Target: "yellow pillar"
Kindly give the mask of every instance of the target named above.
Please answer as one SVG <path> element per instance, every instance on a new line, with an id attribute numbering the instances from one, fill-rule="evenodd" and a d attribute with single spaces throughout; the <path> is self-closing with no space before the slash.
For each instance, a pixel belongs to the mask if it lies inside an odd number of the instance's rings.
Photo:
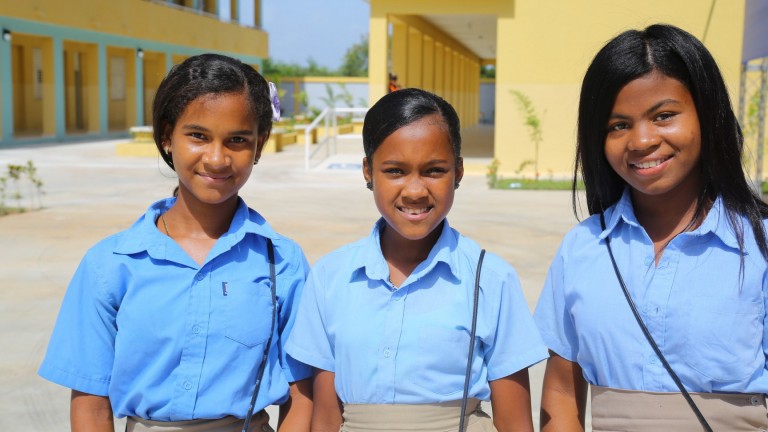
<path id="1" fill-rule="evenodd" d="M 439 95 L 443 96 L 445 87 L 444 83 L 445 71 L 445 57 L 444 44 L 435 41 L 434 50 L 435 59 L 434 64 L 434 85 L 435 93 Z"/>
<path id="2" fill-rule="evenodd" d="M 368 69 L 369 79 L 369 91 L 368 100 L 369 106 L 373 104 L 386 94 L 388 81 L 388 26 L 386 13 L 381 12 L 372 4 L 369 28 L 369 65 Z M 393 45 L 394 43 L 394 33 L 393 35 Z"/>
<path id="3" fill-rule="evenodd" d="M 435 65 L 434 50 L 435 43 L 433 38 L 424 35 L 423 41 L 422 62 L 422 88 L 428 91 L 434 92 L 434 69 Z"/>
<path id="4" fill-rule="evenodd" d="M 412 27 L 409 27 L 408 32 L 408 52 L 406 69 L 407 67 L 407 76 L 403 83 L 403 87 L 422 87 L 422 59 L 423 37 L 422 33 L 418 30 Z"/>
<path id="5" fill-rule="evenodd" d="M 42 52 L 42 105 L 43 135 L 47 135 L 56 136 L 56 114 L 55 95 L 54 72 L 54 63 L 53 40 L 49 38 L 45 38 L 42 42 L 41 46 Z"/>
<path id="6" fill-rule="evenodd" d="M 446 46 L 443 51 L 444 51 L 444 66 L 443 97 L 451 104 L 453 100 L 452 83 L 454 71 L 453 58 L 452 52 L 450 48 Z"/>

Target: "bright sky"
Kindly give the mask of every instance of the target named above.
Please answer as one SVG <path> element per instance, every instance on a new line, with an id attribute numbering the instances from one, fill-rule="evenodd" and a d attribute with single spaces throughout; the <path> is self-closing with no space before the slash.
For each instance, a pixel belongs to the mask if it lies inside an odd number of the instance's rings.
<path id="1" fill-rule="evenodd" d="M 320 65 L 334 69 L 340 67 L 345 52 L 351 45 L 360 41 L 361 36 L 368 33 L 369 4 L 363 0 L 263 0 L 263 25 L 269 36 L 269 52 L 272 59 L 284 62 L 305 65 L 310 57 Z"/>

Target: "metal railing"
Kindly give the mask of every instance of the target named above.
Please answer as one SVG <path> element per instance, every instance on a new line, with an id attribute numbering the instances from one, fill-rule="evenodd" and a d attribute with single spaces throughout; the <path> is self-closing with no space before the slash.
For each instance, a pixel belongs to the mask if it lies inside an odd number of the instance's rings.
<path id="1" fill-rule="evenodd" d="M 351 133 L 340 137 L 339 130 L 338 117 L 342 114 L 363 115 L 367 112 L 368 108 L 357 108 L 359 107 L 347 108 L 327 107 L 308 125 L 304 128 L 305 140 L 305 170 L 309 170 L 311 160 L 324 146 L 327 158 L 337 153 L 337 147 L 338 139 L 348 137 L 356 139 L 360 137 Z M 325 136 L 321 139 L 319 135 L 317 137 L 317 146 L 315 150 L 311 152 L 312 138 L 312 131 L 316 129 L 322 120 L 324 123 L 324 127 Z"/>

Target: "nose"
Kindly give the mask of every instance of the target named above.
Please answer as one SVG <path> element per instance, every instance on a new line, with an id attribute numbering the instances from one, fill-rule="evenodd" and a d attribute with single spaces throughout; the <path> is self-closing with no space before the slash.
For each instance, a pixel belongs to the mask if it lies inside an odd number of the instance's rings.
<path id="1" fill-rule="evenodd" d="M 425 184 L 424 180 L 420 175 L 415 174 L 408 177 L 402 193 L 403 197 L 411 201 L 416 201 L 426 196 L 427 194 L 427 188 Z"/>
<path id="2" fill-rule="evenodd" d="M 206 149 L 204 157 L 204 163 L 208 165 L 212 168 L 217 168 L 225 166 L 229 164 L 230 160 L 226 152 L 226 148 L 224 144 L 218 141 L 214 141 L 209 144 Z"/>
<path id="3" fill-rule="evenodd" d="M 660 141 L 660 135 L 656 127 L 649 122 L 639 122 L 631 129 L 631 137 L 628 146 L 630 150 L 642 151 L 658 145 Z"/>

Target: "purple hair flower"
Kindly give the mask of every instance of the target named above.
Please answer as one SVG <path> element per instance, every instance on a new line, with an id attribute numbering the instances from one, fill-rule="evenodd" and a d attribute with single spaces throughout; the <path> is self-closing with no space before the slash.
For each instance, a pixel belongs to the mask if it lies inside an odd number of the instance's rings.
<path id="1" fill-rule="evenodd" d="M 275 84 L 269 81 L 268 85 L 269 89 L 272 112 L 272 121 L 276 122 L 280 121 L 281 116 L 280 105 L 280 101 L 278 95 L 278 91 Z"/>

